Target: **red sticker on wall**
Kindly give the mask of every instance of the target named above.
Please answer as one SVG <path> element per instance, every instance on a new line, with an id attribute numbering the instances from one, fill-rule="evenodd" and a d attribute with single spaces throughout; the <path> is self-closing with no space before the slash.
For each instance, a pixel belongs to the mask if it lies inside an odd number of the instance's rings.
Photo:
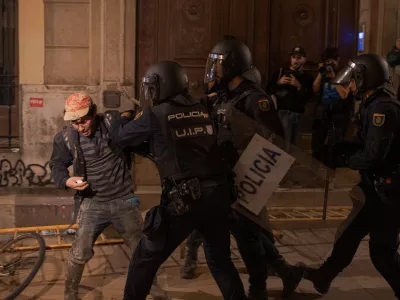
<path id="1" fill-rule="evenodd" d="M 30 107 L 43 107 L 43 102 L 44 102 L 43 98 L 30 98 Z"/>

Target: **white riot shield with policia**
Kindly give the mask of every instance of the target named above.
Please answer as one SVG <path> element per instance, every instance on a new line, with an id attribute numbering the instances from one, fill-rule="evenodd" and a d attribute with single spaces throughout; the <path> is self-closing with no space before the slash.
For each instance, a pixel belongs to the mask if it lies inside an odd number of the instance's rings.
<path id="1" fill-rule="evenodd" d="M 316 178 L 324 184 L 324 174 L 320 174 L 318 169 L 314 171 L 310 166 L 313 158 L 299 148 L 293 145 L 291 155 L 282 150 L 285 145 L 282 126 L 274 104 L 272 98 L 263 91 L 258 84 L 247 79 L 246 75 L 252 67 L 251 53 L 246 45 L 239 41 L 230 39 L 221 41 L 212 50 L 208 57 L 205 73 L 204 82 L 205 91 L 208 96 L 207 101 L 218 127 L 219 141 L 224 156 L 228 161 L 235 174 L 236 203 L 232 206 L 241 213 L 268 230 L 270 229 L 267 218 L 266 206 L 267 202 L 295 160 L 302 165 L 304 174 L 300 180 L 310 180 L 308 177 L 313 177 L 312 182 Z"/>

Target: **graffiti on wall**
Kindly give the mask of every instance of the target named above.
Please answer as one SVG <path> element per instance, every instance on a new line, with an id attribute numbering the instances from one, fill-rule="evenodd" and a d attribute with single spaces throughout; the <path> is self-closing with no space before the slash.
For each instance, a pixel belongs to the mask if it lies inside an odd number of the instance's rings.
<path id="1" fill-rule="evenodd" d="M 7 159 L 2 159 L 0 162 L 0 187 L 8 187 L 31 186 L 43 186 L 51 184 L 49 162 L 47 162 L 43 165 L 39 164 L 25 164 L 22 160 L 18 160 L 13 164 Z"/>

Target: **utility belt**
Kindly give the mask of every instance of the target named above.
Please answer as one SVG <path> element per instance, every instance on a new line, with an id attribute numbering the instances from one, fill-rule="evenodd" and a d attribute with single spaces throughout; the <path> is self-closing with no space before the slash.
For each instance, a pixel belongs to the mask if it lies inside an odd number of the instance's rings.
<path id="1" fill-rule="evenodd" d="M 188 212 L 192 204 L 197 200 L 201 198 L 201 187 L 200 182 L 198 178 L 194 178 L 177 182 L 173 178 L 164 180 L 163 188 L 165 188 L 167 192 L 166 196 L 168 200 L 174 207 L 177 215 L 181 215 Z"/>
<path id="2" fill-rule="evenodd" d="M 400 198 L 400 173 L 396 173 L 389 176 L 379 176 L 373 175 L 373 185 L 381 200 L 387 205 L 400 204 L 400 200 L 397 198 Z"/>

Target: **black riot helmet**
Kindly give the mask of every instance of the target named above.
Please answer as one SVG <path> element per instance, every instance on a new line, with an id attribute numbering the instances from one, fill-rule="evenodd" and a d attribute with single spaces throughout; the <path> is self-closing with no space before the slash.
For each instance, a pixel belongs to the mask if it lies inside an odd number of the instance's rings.
<path id="1" fill-rule="evenodd" d="M 205 71 L 204 83 L 207 88 L 209 82 L 214 82 L 214 84 L 227 85 L 235 76 L 240 76 L 248 70 L 252 65 L 252 56 L 248 47 L 241 41 L 235 38 L 225 38 L 214 46 L 209 54 Z"/>
<path id="2" fill-rule="evenodd" d="M 355 80 L 357 89 L 359 94 L 363 94 L 368 91 L 372 89 L 380 89 L 384 88 L 385 84 L 389 82 L 390 78 L 389 68 L 387 63 L 385 59 L 379 55 L 373 54 L 363 54 L 350 60 L 347 67 L 346 67 L 340 71 L 332 82 L 332 84 L 345 85 L 349 84 L 353 79 Z"/>
<path id="3" fill-rule="evenodd" d="M 255 83 L 259 86 L 261 86 L 261 74 L 259 70 L 254 66 L 251 67 L 251 68 L 246 71 L 246 72 L 242 74 L 243 77 L 250 81 Z"/>
<path id="4" fill-rule="evenodd" d="M 186 94 L 188 91 L 188 78 L 186 73 L 181 65 L 173 61 L 162 61 L 149 67 L 142 79 L 140 98 L 140 106 L 143 108 L 155 106 L 171 98 L 180 94 Z"/>

